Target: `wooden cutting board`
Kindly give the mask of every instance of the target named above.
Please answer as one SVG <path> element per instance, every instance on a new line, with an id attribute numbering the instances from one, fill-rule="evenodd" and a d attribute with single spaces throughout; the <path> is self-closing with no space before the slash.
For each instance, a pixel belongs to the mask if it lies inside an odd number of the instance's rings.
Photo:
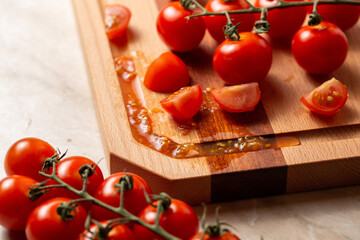
<path id="1" fill-rule="evenodd" d="M 212 100 L 208 93 L 204 92 L 204 102 L 199 114 L 194 119 L 196 127 L 184 135 L 178 124 L 161 109 L 159 101 L 168 95 L 154 93 L 143 87 L 142 81 L 149 63 L 162 53 L 168 50 L 158 37 L 155 26 L 155 21 L 160 8 L 167 0 L 73 0 L 93 94 L 107 159 L 112 173 L 125 170 L 137 173 L 149 182 L 154 192 L 164 191 L 191 204 L 229 200 L 311 190 L 360 183 L 360 23 L 346 33 L 348 38 L 350 51 L 344 65 L 330 76 L 314 77 L 306 74 L 296 63 L 291 54 L 289 42 L 271 42 L 273 53 L 273 65 L 267 78 L 260 82 L 262 95 L 261 102 L 253 112 L 234 114 L 223 112 Z M 137 89 L 135 96 L 142 104 L 142 109 L 147 109 L 152 122 L 153 133 L 158 140 L 171 139 L 171 143 L 181 147 L 192 146 L 203 148 L 207 146 L 222 148 L 226 141 L 247 136 L 267 136 L 266 141 L 283 140 L 288 147 L 276 147 L 243 153 L 226 153 L 223 148 L 218 154 L 213 156 L 207 151 L 205 155 L 187 158 L 181 157 L 172 157 L 155 150 L 137 136 L 136 129 L 130 124 L 126 109 L 129 102 L 128 93 L 125 88 L 130 86 Z M 300 97 L 333 76 L 348 86 L 349 98 L 344 108 L 332 117 L 323 117 L 310 113 L 299 101 Z M 224 83 L 214 72 L 211 62 L 216 43 L 207 34 L 200 47 L 192 52 L 178 54 L 188 66 L 191 77 L 191 84 L 200 84 L 203 89 L 223 87 Z M 120 3 L 130 8 L 132 15 L 126 39 L 116 42 L 109 42 L 104 31 L 103 11 L 105 4 Z M 134 59 L 137 77 L 130 85 L 119 79 L 115 70 L 113 58 L 120 55 L 130 56 Z"/>

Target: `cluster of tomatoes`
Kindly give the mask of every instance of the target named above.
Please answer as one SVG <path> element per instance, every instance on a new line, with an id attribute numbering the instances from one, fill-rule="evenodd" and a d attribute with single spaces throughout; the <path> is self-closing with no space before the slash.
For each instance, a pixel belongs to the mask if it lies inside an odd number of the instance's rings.
<path id="1" fill-rule="evenodd" d="M 0 181 L 0 225 L 10 230 L 17 231 L 25 231 L 27 239 L 32 240 L 64 239 L 73 240 L 97 239 L 116 240 L 142 240 L 165 239 L 147 228 L 135 223 L 118 224 L 111 219 L 120 219 L 121 215 L 87 201 L 81 201 L 74 204 L 69 204 L 80 197 L 73 192 L 62 187 L 53 187 L 59 184 L 53 179 L 49 180 L 39 173 L 47 159 L 57 160 L 56 169 L 53 173 L 51 168 L 43 170 L 44 173 L 53 174 L 67 185 L 79 190 L 83 188 L 84 180 L 80 170 L 83 165 L 92 166 L 93 172 L 87 175 L 86 192 L 94 198 L 112 207 L 119 207 L 121 196 L 117 185 L 124 176 L 131 178 L 131 189 L 124 190 L 122 202 L 124 207 L 129 213 L 148 224 L 154 224 L 157 213 L 157 201 L 149 203 L 146 198 L 144 192 L 151 196 L 152 191 L 147 182 L 137 174 L 121 172 L 113 174 L 105 179 L 99 167 L 90 159 L 79 156 L 74 156 L 65 158 L 57 156 L 55 149 L 47 142 L 37 138 L 23 138 L 12 145 L 7 152 L 5 159 L 5 169 L 8 176 Z M 190 206 L 179 200 L 171 199 L 169 204 L 159 215 L 159 225 L 170 234 L 180 239 L 189 239 L 196 240 L 201 238 L 203 232 L 198 233 L 199 227 L 198 217 Z M 213 238 L 209 234 L 205 234 L 205 239 L 222 239 L 228 236 L 232 237 L 227 239 L 240 240 L 230 232 L 223 232 Z M 85 224 L 88 220 L 89 215 L 94 223 L 86 229 Z M 42 191 L 33 191 L 40 187 Z M 69 212 L 64 211 L 70 207 Z"/>

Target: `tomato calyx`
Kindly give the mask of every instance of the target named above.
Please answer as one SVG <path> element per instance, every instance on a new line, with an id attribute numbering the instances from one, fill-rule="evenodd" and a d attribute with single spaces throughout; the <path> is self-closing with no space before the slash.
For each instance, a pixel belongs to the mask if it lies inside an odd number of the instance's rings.
<path id="1" fill-rule="evenodd" d="M 54 154 L 54 155 L 48 158 L 44 161 L 43 166 L 41 170 L 42 172 L 49 171 L 52 166 L 57 163 L 62 159 L 64 158 L 67 153 L 67 149 L 62 155 L 60 151 L 61 150 L 57 150 Z"/>
<path id="2" fill-rule="evenodd" d="M 322 19 L 322 16 L 318 13 L 317 9 L 318 1 L 314 1 L 313 10 L 314 11 L 310 14 L 309 15 L 308 25 L 311 26 L 315 26 L 321 23 Z"/>
<path id="3" fill-rule="evenodd" d="M 96 169 L 98 166 L 97 164 L 93 164 L 89 165 L 90 164 L 86 164 L 82 166 L 81 166 L 78 171 L 81 176 L 83 179 L 86 178 L 90 177 L 94 174 Z"/>
<path id="4" fill-rule="evenodd" d="M 146 200 L 149 204 L 150 205 L 157 209 L 157 213 L 158 213 L 156 217 L 157 220 L 154 222 L 158 222 L 160 213 L 161 213 L 168 210 L 170 208 L 171 202 L 171 197 L 167 194 L 163 192 L 162 192 L 158 195 L 151 195 L 151 197 L 145 192 L 144 192 Z M 158 204 L 154 204 L 153 201 L 158 201 Z"/>
<path id="5" fill-rule="evenodd" d="M 225 37 L 225 39 L 230 39 L 228 40 L 236 41 L 240 40 L 240 36 L 237 30 L 241 23 L 240 22 L 235 25 L 233 25 L 233 24 L 228 13 L 228 11 L 226 11 L 225 14 L 227 18 L 227 23 L 224 27 L 223 29 Z"/>
<path id="6" fill-rule="evenodd" d="M 76 211 L 75 211 L 78 206 L 79 205 L 73 202 L 74 201 L 71 201 L 67 202 L 62 202 L 57 208 L 57 213 L 61 218 L 63 220 L 73 220 L 76 216 Z"/>
<path id="7" fill-rule="evenodd" d="M 180 2 L 181 6 L 185 8 L 186 9 L 194 9 L 194 5 L 192 0 L 180 0 Z"/>
<path id="8" fill-rule="evenodd" d="M 203 214 L 201 220 L 201 225 L 203 229 L 204 230 L 202 236 L 201 234 L 201 239 L 203 240 L 206 234 L 207 235 L 211 237 L 215 237 L 220 236 L 228 232 L 230 230 L 223 228 L 220 227 L 224 225 L 230 226 L 230 225 L 224 222 L 220 222 L 219 213 L 219 207 L 217 207 L 215 211 L 216 221 L 215 225 L 210 225 L 205 223 L 206 217 L 206 206 L 207 205 L 203 204 L 204 209 Z"/>
<path id="9" fill-rule="evenodd" d="M 261 15 L 260 20 L 256 21 L 254 26 L 255 28 L 255 33 L 259 34 L 262 33 L 267 33 L 270 29 L 270 25 L 268 21 L 266 20 L 268 11 L 267 8 L 262 8 L 261 13 Z"/>
<path id="10" fill-rule="evenodd" d="M 92 219 L 90 214 L 89 214 L 85 222 L 85 229 L 92 235 L 91 237 L 87 236 L 86 237 L 91 240 L 106 240 L 110 232 L 116 227 L 120 225 L 125 224 L 129 222 L 129 218 L 119 218 L 110 220 L 104 225 L 100 222 L 94 219 Z M 91 225 L 92 223 L 96 224 L 97 229 L 94 231 L 91 230 Z"/>
<path id="11" fill-rule="evenodd" d="M 126 174 L 119 179 L 118 183 L 115 184 L 115 187 L 120 189 L 116 192 L 121 192 L 122 187 L 125 190 L 132 190 L 134 186 L 133 179 L 133 178 L 130 174 Z"/>

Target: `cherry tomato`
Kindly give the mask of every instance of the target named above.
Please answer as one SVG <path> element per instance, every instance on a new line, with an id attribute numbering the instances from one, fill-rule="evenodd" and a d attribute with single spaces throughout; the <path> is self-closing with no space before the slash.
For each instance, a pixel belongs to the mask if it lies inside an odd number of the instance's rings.
<path id="1" fill-rule="evenodd" d="M 317 9 L 318 13 L 322 16 L 322 20 L 324 21 L 333 23 L 339 27 L 344 31 L 348 30 L 349 29 L 356 24 L 359 18 L 360 14 L 360 7 L 358 6 L 342 4 L 335 4 L 337 5 L 329 4 L 322 4 L 317 6 Z M 308 12 L 312 14 L 313 8 L 312 6 L 308 8 Z"/>
<path id="2" fill-rule="evenodd" d="M 36 138 L 23 138 L 18 141 L 11 146 L 7 152 L 4 162 L 5 168 L 7 175 L 12 175 L 14 174 L 27 176 L 39 181 L 45 180 L 45 177 L 39 175 L 39 171 L 41 171 L 43 166 L 44 161 L 48 158 L 53 156 L 56 152 L 54 148 L 48 143 L 40 139 Z"/>
<path id="3" fill-rule="evenodd" d="M 348 50 L 348 44 L 346 36 L 340 28 L 330 22 L 322 22 L 315 26 L 303 26 L 294 36 L 292 42 L 292 52 L 294 57 L 299 65 L 308 72 L 312 74 L 328 74 L 338 69 L 342 65 L 346 58 Z"/>
<path id="4" fill-rule="evenodd" d="M 127 174 L 131 175 L 133 178 L 133 189 L 124 191 L 124 208 L 132 214 L 136 215 L 144 208 L 148 205 L 144 195 L 144 191 L 149 194 L 152 194 L 151 188 L 149 186 L 146 181 L 139 176 L 132 173 L 121 172 L 119 173 L 113 174 L 104 180 L 100 186 L 97 189 L 94 195 L 94 197 L 101 201 L 114 207 L 118 207 L 120 203 L 120 195 L 119 188 L 114 187 L 116 183 L 118 183 L 121 177 Z M 99 221 L 117 218 L 121 217 L 119 215 L 101 207 L 93 205 L 91 212 L 93 218 Z"/>
<path id="5" fill-rule="evenodd" d="M 160 103 L 163 109 L 170 114 L 176 119 L 181 121 L 185 121 L 189 120 L 199 111 L 202 104 L 202 92 L 201 88 L 199 84 L 196 85 L 182 88 L 171 95 L 160 101 Z"/>
<path id="6" fill-rule="evenodd" d="M 181 239 L 187 239 L 194 235 L 198 231 L 199 225 L 197 216 L 192 208 L 188 205 L 180 200 L 173 199 L 172 198 L 170 208 L 160 214 L 159 223 L 162 228 L 169 233 Z M 151 240 L 155 239 L 162 240 L 165 239 L 142 226 L 136 224 L 134 227 L 134 232 L 136 239 L 147 240 Z M 158 209 L 150 205 L 140 213 L 138 217 L 151 225 L 155 223 L 156 210 Z M 154 202 L 155 206 L 159 202 Z"/>
<path id="7" fill-rule="evenodd" d="M 239 34 L 240 36 L 240 40 L 236 41 L 229 40 L 227 39 L 216 48 L 213 58 L 213 65 L 216 72 L 224 81 L 230 85 L 237 85 L 252 82 L 257 82 L 265 78 L 270 69 L 272 62 L 272 51 L 270 46 L 265 39 L 257 34 L 249 32 L 244 32 Z"/>
<path id="8" fill-rule="evenodd" d="M 227 23 L 227 18 L 223 15 L 219 15 L 217 16 L 208 16 L 204 17 L 205 23 L 208 30 L 211 36 L 219 43 L 223 42 L 225 39 L 223 28 Z M 212 12 L 219 12 L 239 10 L 244 9 L 248 9 L 249 5 L 243 0 L 223 1 L 225 0 L 209 0 L 205 6 L 205 9 Z M 238 29 L 239 32 L 248 32 L 252 30 L 254 26 L 255 18 L 255 14 L 249 13 L 244 14 L 230 14 L 230 17 L 234 26 L 236 24 L 240 22 L 241 23 Z"/>
<path id="9" fill-rule="evenodd" d="M 94 224 L 90 226 L 90 231 L 93 233 L 91 233 L 86 230 L 83 231 L 79 236 L 77 240 L 87 240 L 91 239 L 96 240 L 135 240 L 134 234 L 132 232 L 127 226 L 123 224 L 121 225 L 117 225 L 110 230 L 107 234 L 103 236 L 99 229 L 99 226 L 96 224 Z M 108 221 L 104 221 L 99 223 L 104 227 L 106 227 L 108 223 Z"/>
<path id="10" fill-rule="evenodd" d="M 332 115 L 339 111 L 346 103 L 348 97 L 348 93 L 345 86 L 339 81 L 333 78 L 323 83 L 323 84 L 316 88 L 310 93 L 302 97 L 300 100 L 303 104 L 313 112 L 318 114 L 327 115 Z"/>
<path id="11" fill-rule="evenodd" d="M 167 93 L 176 91 L 185 86 L 189 84 L 190 79 L 188 70 L 185 64 L 181 59 L 171 52 L 165 52 L 153 61 L 149 66 L 144 79 L 144 85 L 149 89 L 153 91 L 158 92 Z"/>
<path id="12" fill-rule="evenodd" d="M 114 5 L 109 5 L 105 6 L 105 21 L 106 33 L 109 40 L 114 40 L 112 39 L 118 38 L 124 35 L 126 31 L 131 17 L 131 13 L 129 9 L 126 7 L 122 5 L 118 4 L 112 4 Z"/>
<path id="13" fill-rule="evenodd" d="M 258 103 L 261 97 L 261 93 L 259 88 L 258 83 L 247 83 L 249 84 L 235 85 L 236 86 L 223 87 L 223 88 L 211 91 L 211 95 L 216 102 L 218 103 L 221 108 L 229 112 L 239 112 L 252 111 Z"/>
<path id="14" fill-rule="evenodd" d="M 185 8 L 178 1 L 169 3 L 161 9 L 157 18 L 156 24 L 158 33 L 163 42 L 168 46 L 171 50 L 179 52 L 184 52 L 192 50 L 198 46 L 202 40 L 205 34 L 205 23 L 201 17 L 192 18 L 187 21 L 186 17 L 193 14 L 192 11 Z"/>
<path id="15" fill-rule="evenodd" d="M 34 201 L 30 199 L 29 194 L 29 188 L 38 182 L 31 178 L 25 176 L 17 175 L 12 175 L 5 178 L 0 181 L 0 225 L 10 230 L 24 230 L 27 218 L 33 209 L 41 202 L 41 198 Z"/>
<path id="16" fill-rule="evenodd" d="M 26 225 L 26 236 L 28 240 L 57 240 L 72 239 L 76 239 L 81 232 L 83 231 L 86 218 L 87 218 L 87 213 L 80 205 L 73 210 L 72 214 L 74 218 L 70 220 L 63 220 L 59 214 L 58 215 L 57 209 L 61 204 L 63 202 L 68 202 L 72 199 L 64 198 L 54 198 L 47 201 L 35 208 L 29 216 Z"/>
<path id="17" fill-rule="evenodd" d="M 188 240 L 240 240 L 240 238 L 239 238 L 235 235 L 229 231 L 228 231 L 224 233 L 224 234 L 216 236 L 212 236 L 212 237 L 207 234 L 206 233 L 203 239 L 201 237 L 203 233 L 204 232 L 200 232 L 196 234 Z"/>
<path id="18" fill-rule="evenodd" d="M 284 9 L 274 9 L 268 12 L 267 19 L 270 25 L 270 29 L 268 35 L 274 38 L 291 38 L 295 33 L 302 25 L 305 19 L 307 12 L 306 7 L 292 7 Z M 270 7 L 278 4 L 279 0 L 257 0 L 254 2 L 254 6 L 262 8 L 263 7 Z M 299 1 L 297 0 L 287 0 L 286 2 Z M 260 15 L 259 18 L 260 20 Z"/>

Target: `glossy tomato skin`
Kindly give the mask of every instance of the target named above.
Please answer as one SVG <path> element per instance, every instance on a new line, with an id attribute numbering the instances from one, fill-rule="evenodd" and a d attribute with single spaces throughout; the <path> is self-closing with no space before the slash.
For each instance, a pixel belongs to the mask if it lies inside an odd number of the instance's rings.
<path id="1" fill-rule="evenodd" d="M 114 207 L 118 207 L 120 203 L 120 192 L 116 193 L 120 188 L 115 188 L 115 184 L 119 182 L 120 178 L 126 174 L 130 174 L 133 178 L 134 187 L 133 189 L 124 191 L 124 208 L 132 214 L 136 215 L 144 208 L 148 205 L 144 195 L 144 191 L 148 194 L 152 194 L 151 188 L 144 179 L 137 175 L 132 173 L 121 172 L 113 174 L 104 180 L 100 186 L 97 189 L 94 195 L 94 197 L 101 201 Z M 103 208 L 95 205 L 94 204 L 91 210 L 92 216 L 96 220 L 100 221 L 118 218 L 120 217 L 119 215 Z"/>
<path id="2" fill-rule="evenodd" d="M 257 82 L 265 78 L 269 71 L 272 63 L 272 51 L 268 42 L 262 37 L 257 34 L 249 32 L 240 33 L 240 40 L 238 41 L 226 40 L 216 48 L 213 58 L 213 65 L 216 72 L 228 85 L 237 85 L 252 82 Z"/>
<path id="3" fill-rule="evenodd" d="M 199 225 L 197 216 L 192 208 L 188 205 L 180 200 L 172 199 L 171 202 L 170 208 L 162 213 L 161 213 L 159 221 L 160 226 L 164 228 L 167 232 L 181 239 L 187 239 L 194 235 L 198 231 Z M 136 224 L 134 227 L 134 232 L 136 239 L 149 240 L 157 239 L 160 240 L 165 239 L 142 226 Z M 157 209 L 150 205 L 140 213 L 138 217 L 150 224 L 154 224 L 155 220 L 156 210 Z M 153 203 L 156 205 L 158 202 Z"/>
<path id="4" fill-rule="evenodd" d="M 50 240 L 77 239 L 78 235 L 83 231 L 85 222 L 87 215 L 86 211 L 79 205 L 75 210 L 75 215 L 74 219 L 70 220 L 64 220 L 58 215 L 57 211 L 57 207 L 63 202 L 67 202 L 72 200 L 67 198 L 54 198 L 47 201 L 35 208 L 31 214 L 30 214 L 26 224 L 26 236 L 28 240 Z"/>
<path id="5" fill-rule="evenodd" d="M 211 36 L 219 43 L 223 42 L 225 39 L 223 28 L 227 23 L 227 19 L 226 16 L 220 15 L 222 16 L 205 16 L 204 18 L 206 26 Z M 248 9 L 249 5 L 243 0 L 226 1 L 222 0 L 209 0 L 205 6 L 205 9 L 212 12 L 219 12 L 239 10 L 244 9 Z M 254 26 L 255 20 L 255 14 L 251 13 L 244 14 L 230 14 L 230 17 L 234 26 L 236 23 L 242 22 L 238 28 L 238 32 L 248 32 L 252 30 Z"/>
<path id="6" fill-rule="evenodd" d="M 86 230 L 83 231 L 79 236 L 77 240 L 87 240 L 91 239 L 96 240 L 135 240 L 135 237 L 132 231 L 126 225 L 122 224 L 123 225 L 118 225 L 116 226 L 110 231 L 105 239 L 99 238 L 90 233 Z M 99 233 L 99 230 L 97 224 L 90 225 L 90 229 L 92 233 Z M 107 223 L 107 221 L 104 221 L 99 223 L 105 227 Z"/>
<path id="7" fill-rule="evenodd" d="M 44 161 L 48 158 L 53 156 L 56 151 L 50 144 L 43 140 L 36 138 L 23 138 L 13 144 L 9 149 L 6 154 L 4 162 L 5 170 L 8 176 L 14 174 L 27 176 L 41 182 L 46 179 L 39 174 L 43 166 Z"/>
<path id="8" fill-rule="evenodd" d="M 212 237 L 207 234 L 206 233 L 203 239 L 204 240 L 241 240 L 237 236 L 229 231 L 227 231 L 227 232 L 223 234 L 218 236 L 214 236 Z M 201 235 L 202 237 L 203 232 L 199 232 L 189 239 L 190 240 L 201 240 Z"/>
<path id="9" fill-rule="evenodd" d="M 293 55 L 299 65 L 309 73 L 314 74 L 328 74 L 338 69 L 342 65 L 346 58 L 348 50 L 348 42 L 346 36 L 340 28 L 330 22 L 322 22 L 315 26 L 304 26 L 294 35 L 291 46 Z"/>
<path id="10" fill-rule="evenodd" d="M 176 119 L 180 121 L 187 121 L 191 119 L 200 109 L 202 104 L 202 90 L 199 84 L 192 86 L 183 88 L 164 99 L 160 103 L 163 109 L 171 115 Z"/>
<path id="11" fill-rule="evenodd" d="M 203 38 L 206 30 L 204 20 L 200 17 L 188 19 L 187 21 L 186 17 L 194 13 L 190 10 L 186 9 L 182 7 L 179 1 L 169 3 L 162 8 L 159 13 L 156 23 L 157 31 L 161 39 L 167 46 L 167 47 L 173 51 L 180 52 L 184 52 L 189 51 L 195 49 L 199 45 Z"/>
<path id="12" fill-rule="evenodd" d="M 310 93 L 302 97 L 300 100 L 310 111 L 318 114 L 330 116 L 334 114 L 342 109 L 346 102 L 348 97 L 348 93 L 346 87 L 339 81 L 334 78 L 330 80 L 323 83 L 323 84 L 316 88 Z"/>
<path id="13" fill-rule="evenodd" d="M 259 102 L 261 97 L 261 94 L 258 83 L 248 83 L 246 84 L 238 85 L 226 87 L 219 89 L 211 91 L 211 95 L 214 100 L 218 103 L 221 108 L 229 112 L 241 112 L 252 111 L 256 106 Z"/>
<path id="14" fill-rule="evenodd" d="M 25 230 L 26 221 L 28 217 L 31 212 L 36 206 L 42 202 L 41 197 L 37 200 L 33 201 L 29 198 L 29 188 L 38 182 L 31 178 L 25 176 L 17 175 L 12 175 L 5 178 L 0 181 L 0 225 L 10 230 L 17 230 L 15 231 Z"/>
<path id="15" fill-rule="evenodd" d="M 125 34 L 131 17 L 131 13 L 129 9 L 125 6 L 118 4 L 112 4 L 114 5 L 109 5 L 105 6 L 105 21 L 106 33 L 109 40 L 112 40 L 121 37 Z"/>
<path id="16" fill-rule="evenodd" d="M 302 25 L 304 21 L 307 14 L 307 10 L 306 7 L 291 7 L 284 9 L 274 9 L 268 12 L 267 19 L 270 25 L 270 29 L 267 34 L 273 38 L 291 38 L 295 33 Z M 257 0 L 254 2 L 254 6 L 259 7 L 270 7 L 278 4 L 279 0 Z M 298 1 L 296 0 L 287 0 L 286 2 Z M 259 17 L 260 20 L 260 14 Z"/>
<path id="17" fill-rule="evenodd" d="M 167 93 L 176 91 L 183 87 L 188 86 L 190 79 L 188 70 L 185 64 L 181 59 L 171 52 L 165 52 L 153 61 L 149 66 L 145 75 L 144 81 L 144 85 L 149 89 L 156 92 Z"/>

